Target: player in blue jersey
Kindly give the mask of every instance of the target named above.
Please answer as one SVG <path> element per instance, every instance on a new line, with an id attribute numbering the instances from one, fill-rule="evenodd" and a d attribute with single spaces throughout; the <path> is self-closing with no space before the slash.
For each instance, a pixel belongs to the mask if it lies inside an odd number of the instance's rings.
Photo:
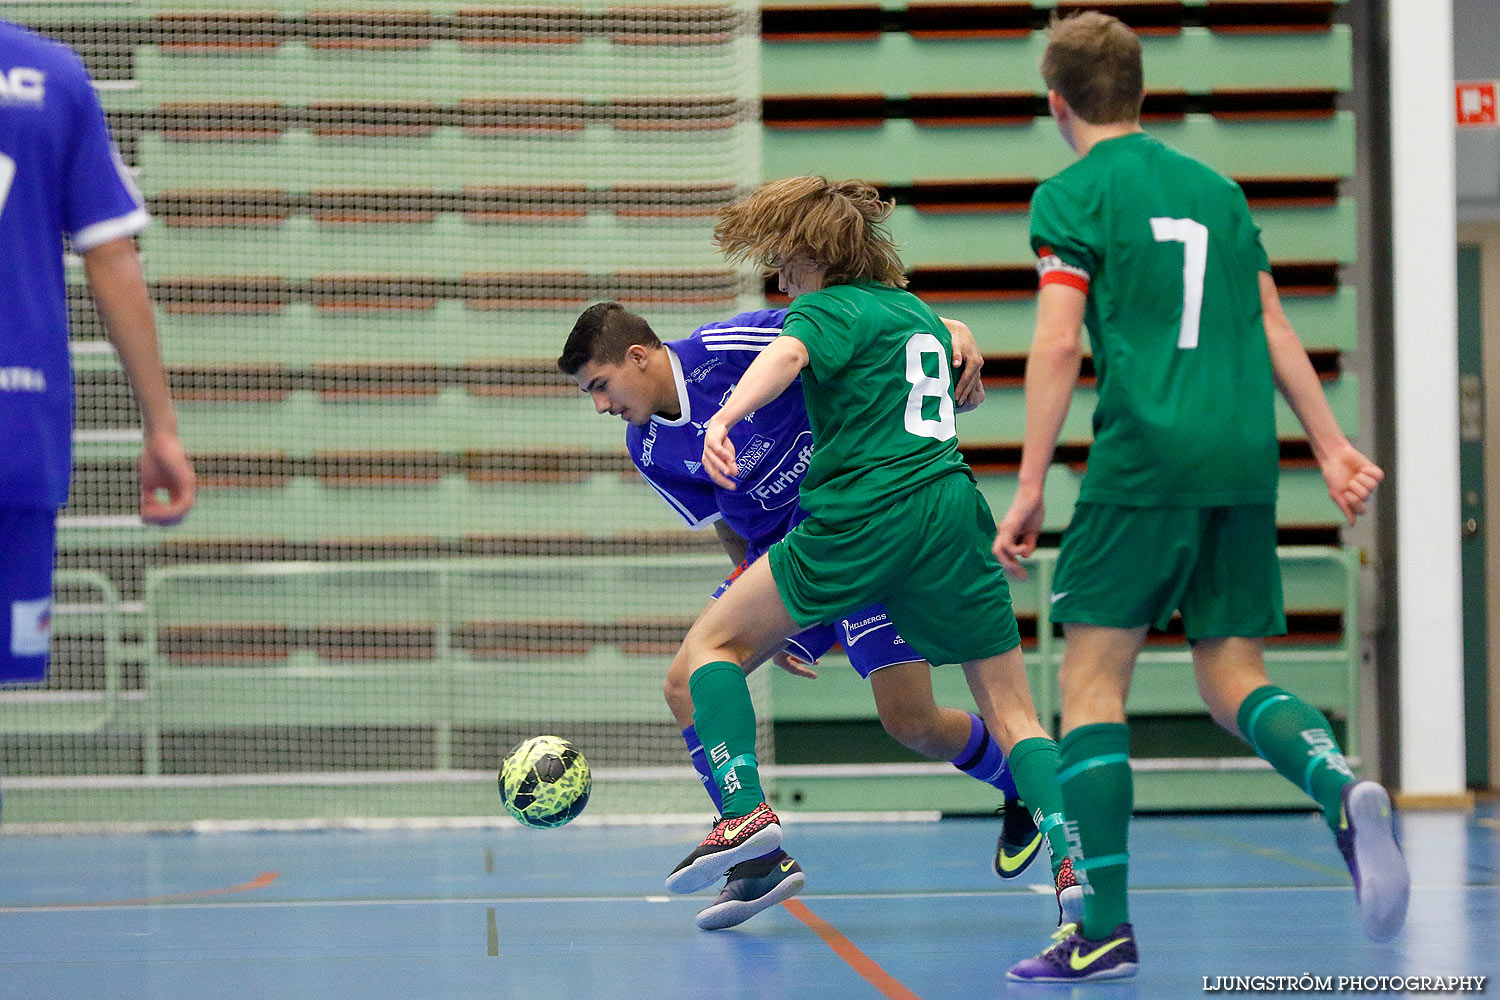
<path id="1" fill-rule="evenodd" d="M 88 285 L 132 388 L 143 421 L 144 443 L 139 462 L 141 517 L 150 524 L 170 525 L 182 520 L 194 502 L 194 473 L 181 443 L 158 348 L 150 298 L 131 237 L 148 223 L 147 211 L 116 150 L 86 69 L 71 49 L 0 20 L 0 297 L 0 552 L 0 683 L 40 683 L 45 679 L 50 632 L 51 577 L 58 510 L 67 502 L 70 471 L 73 397 L 64 270 L 65 237 L 82 260 Z"/>
<path id="2" fill-rule="evenodd" d="M 734 429 L 743 489 L 727 491 L 714 484 L 701 464 L 703 428 L 750 364 L 779 334 L 786 310 L 756 310 L 701 327 L 687 338 L 662 343 L 646 321 L 615 303 L 599 303 L 580 315 L 558 363 L 592 399 L 597 411 L 625 419 L 628 451 L 640 474 L 693 529 L 713 525 L 732 560 L 743 569 L 804 518 L 797 494 L 812 452 L 812 435 L 801 391 L 797 385 L 767 403 Z M 1004 878 L 1017 877 L 1036 854 L 1042 840 L 1030 813 L 1021 804 L 1000 748 L 977 715 L 935 704 L 929 664 L 900 637 L 881 606 L 875 604 L 834 623 L 818 626 L 794 636 L 783 649 L 762 650 L 744 665 L 748 672 L 768 658 L 801 676 L 816 676 L 808 667 L 836 644 L 842 645 L 856 671 L 870 682 L 883 727 L 899 742 L 930 758 L 950 761 L 960 770 L 1001 790 L 1005 800 L 994 869 Z M 698 915 L 700 928 L 730 927 L 800 890 L 804 880 L 800 867 L 780 850 L 735 866 L 717 900 Z M 694 729 L 688 661 L 680 650 L 669 669 L 664 692 L 707 791 L 718 809 L 723 806 L 707 755 Z M 979 371 L 982 358 L 966 326 L 952 322 L 956 364 L 966 373 L 957 390 L 959 401 L 976 405 L 983 394 Z M 713 594 L 716 599 L 734 579 L 733 575 Z M 1070 868 L 1059 890 L 1071 887 Z"/>

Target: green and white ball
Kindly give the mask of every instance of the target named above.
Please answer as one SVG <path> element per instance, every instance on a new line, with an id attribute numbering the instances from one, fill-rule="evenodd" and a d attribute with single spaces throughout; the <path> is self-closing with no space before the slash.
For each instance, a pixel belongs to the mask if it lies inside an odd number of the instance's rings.
<path id="1" fill-rule="evenodd" d="M 529 738 L 514 748 L 502 764 L 498 780 L 500 797 L 508 812 L 522 824 L 533 828 L 544 829 L 562 826 L 580 814 L 588 802 L 592 785 L 590 769 L 583 755 L 567 740 L 551 735 Z"/>

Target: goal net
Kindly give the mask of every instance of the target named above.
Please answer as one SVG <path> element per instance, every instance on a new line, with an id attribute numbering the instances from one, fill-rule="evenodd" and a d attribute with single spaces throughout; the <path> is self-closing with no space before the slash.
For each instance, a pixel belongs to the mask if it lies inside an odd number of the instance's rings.
<path id="1" fill-rule="evenodd" d="M 759 180 L 758 8 L 748 3 L 411 4 L 313 8 L 276 1 L 259 4 L 9 3 L 3 15 L 73 46 L 87 61 L 121 150 L 155 219 L 139 240 L 184 439 L 200 479 L 198 506 L 177 529 L 143 527 L 135 513 L 139 420 L 75 259 L 67 272 L 78 402 L 72 501 L 61 517 L 51 676 L 43 686 L 0 688 L 0 778 L 7 824 L 370 823 L 421 818 L 483 823 L 501 814 L 494 772 L 513 743 L 546 732 L 573 740 L 596 772 L 590 817 L 709 809 L 660 688 L 683 631 L 730 568 L 712 533 L 691 533 L 630 468 L 619 420 L 599 415 L 554 362 L 579 312 L 611 298 L 644 315 L 665 339 L 760 303 L 758 275 L 726 267 L 710 241 L 716 210 Z M 772 761 L 767 680 L 754 674 L 763 762 Z"/>

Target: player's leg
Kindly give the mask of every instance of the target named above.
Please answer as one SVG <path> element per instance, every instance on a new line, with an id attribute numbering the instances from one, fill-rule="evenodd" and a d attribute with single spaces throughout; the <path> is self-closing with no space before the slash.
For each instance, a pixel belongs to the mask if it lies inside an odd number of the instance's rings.
<path id="1" fill-rule="evenodd" d="M 1366 934 L 1375 940 L 1387 940 L 1403 923 L 1409 895 L 1409 875 L 1396 840 L 1389 797 L 1377 782 L 1357 781 L 1323 713 L 1296 695 L 1272 684 L 1264 668 L 1263 637 L 1285 632 L 1274 508 L 1266 505 L 1215 509 L 1206 520 L 1202 555 L 1181 604 L 1199 689 L 1216 722 L 1244 740 L 1279 772 L 1317 801 L 1351 872 Z"/>
<path id="2" fill-rule="evenodd" d="M 1193 662 L 1199 689 L 1216 722 L 1228 731 L 1242 738 L 1280 773 L 1319 803 L 1330 830 L 1338 831 L 1344 786 L 1356 780 L 1323 713 L 1297 696 L 1272 684 L 1265 670 L 1262 639 L 1232 636 L 1198 639 L 1193 645 Z"/>
<path id="3" fill-rule="evenodd" d="M 684 639 L 682 652 L 690 668 L 689 683 L 694 729 L 707 750 L 708 762 L 722 798 L 723 818 L 701 845 L 676 867 L 666 883 L 671 891 L 685 893 L 703 889 L 740 862 L 760 857 L 780 846 L 780 826 L 760 787 L 755 748 L 756 717 L 742 665 L 767 648 L 775 648 L 798 628 L 779 597 L 767 560 L 763 557 L 746 569 L 729 589 L 701 615 Z"/>
<path id="4" fill-rule="evenodd" d="M 1076 920 L 1081 906 L 1081 892 L 1076 888 L 1065 834 L 1063 801 L 1057 779 L 1060 748 L 1039 723 L 1031 695 L 1021 648 L 1017 645 L 1003 653 L 963 663 L 966 679 L 988 728 L 1007 759 L 1021 800 L 1026 804 L 1047 845 L 1062 920 Z"/>
<path id="5" fill-rule="evenodd" d="M 870 673 L 869 680 L 882 726 L 891 737 L 908 748 L 933 760 L 961 762 L 964 750 L 970 741 L 972 726 L 970 713 L 936 705 L 931 682 L 931 667 L 924 659 L 887 665 Z"/>
<path id="6" fill-rule="evenodd" d="M 1150 509 L 1079 503 L 1064 538 L 1051 596 L 1054 621 L 1064 622 L 1066 645 L 1059 677 L 1063 710 L 1063 736 L 1059 743 L 1058 779 L 1064 804 L 1069 851 L 1085 895 L 1083 915 L 1074 935 L 1010 969 L 1010 978 L 1028 981 L 1079 981 L 1133 976 L 1139 961 L 1129 917 L 1127 895 L 1129 821 L 1133 808 L 1133 782 L 1129 762 L 1129 730 L 1125 723 L 1125 704 L 1136 658 L 1150 623 L 1167 621 L 1180 600 L 1196 558 L 1200 517 L 1193 508 Z"/>
<path id="7" fill-rule="evenodd" d="M 716 815 L 722 812 L 722 797 L 707 760 L 707 756 L 693 723 L 693 709 L 688 683 L 690 665 L 683 649 L 680 644 L 669 665 L 664 684 L 663 693 L 687 748 L 690 760 L 714 806 Z"/>
<path id="8" fill-rule="evenodd" d="M 4 543 L 5 555 L 0 561 L 0 684 L 40 684 L 46 679 L 50 638 L 52 574 L 56 532 L 56 512 L 48 509 L 0 508 L 0 540 Z"/>
<path id="9" fill-rule="evenodd" d="M 1042 838 L 1032 814 L 1022 802 L 1003 751 L 978 714 L 936 704 L 932 686 L 932 667 L 902 638 L 882 605 L 871 605 L 838 622 L 837 634 L 856 673 L 870 682 L 880 721 L 888 734 L 907 747 L 930 758 L 951 762 L 958 770 L 1001 792 L 1001 827 L 994 856 L 994 870 L 1002 879 L 1019 877 L 1038 854 Z"/>
<path id="10" fill-rule="evenodd" d="M 737 926 L 766 909 L 794 896 L 805 886 L 806 876 L 799 863 L 779 847 L 762 856 L 741 862 L 728 871 L 725 884 L 712 902 L 697 913 L 696 924 L 700 929 L 713 930 Z M 680 649 L 669 673 L 669 689 L 672 676 L 681 676 L 681 698 L 686 704 L 687 726 L 682 730 L 695 766 L 718 811 L 722 813 L 722 799 L 705 751 L 691 722 L 692 704 L 688 694 L 686 657 Z M 785 648 L 807 663 L 814 663 L 837 643 L 834 626 L 819 625 L 787 639 Z M 746 671 L 765 658 L 757 655 Z M 678 703 L 673 703 L 674 715 L 679 711 Z M 673 692 L 669 690 L 668 701 L 673 702 Z"/>
<path id="11" fill-rule="evenodd" d="M 1084 894 L 1082 919 L 1039 956 L 1019 963 L 1008 972 L 1009 978 L 1024 981 L 1075 981 L 1122 978 L 1136 974 L 1138 955 L 1127 907 L 1128 828 L 1133 806 L 1133 786 L 1129 765 L 1129 738 L 1123 710 L 1136 656 L 1143 642 L 1146 628 L 1126 629 L 1086 625 L 1064 625 L 1067 643 L 1059 678 L 1063 704 L 1063 737 L 1059 743 L 1058 783 L 1063 797 L 1070 856 Z"/>
<path id="12" fill-rule="evenodd" d="M 1033 817 L 1021 800 L 1000 743 L 992 738 L 982 719 L 974 713 L 935 704 L 930 665 L 924 661 L 894 662 L 865 671 L 855 656 L 864 652 L 864 643 L 848 650 L 853 666 L 870 681 L 879 717 L 886 732 L 903 745 L 932 759 L 949 761 L 959 771 L 998 790 L 1003 798 L 999 811 L 1003 822 L 994 857 L 995 872 L 1003 878 L 1018 878 L 1037 855 L 1042 838 Z M 912 651 L 902 643 L 908 656 Z"/>
<path id="13" fill-rule="evenodd" d="M 1063 707 L 1063 736 L 1060 741 L 1059 782 L 1070 827 L 1075 869 L 1085 890 L 1085 911 L 1081 929 L 1085 937 L 1098 940 L 1129 920 L 1126 892 L 1128 868 L 1128 828 L 1133 809 L 1133 781 L 1129 763 L 1129 731 L 1125 721 L 1125 704 L 1136 658 L 1144 642 L 1146 630 L 1074 624 L 1063 627 L 1067 644 L 1058 678 Z"/>
<path id="14" fill-rule="evenodd" d="M 708 758 L 693 722 L 693 706 L 689 687 L 690 661 L 684 648 L 680 645 L 669 665 L 664 685 L 664 695 L 687 747 L 690 759 L 718 813 L 722 813 L 722 797 L 708 762 Z M 787 640 L 787 646 L 808 662 L 813 662 L 835 644 L 833 626 L 817 626 Z M 747 674 L 779 650 L 780 645 L 756 651 L 742 667 Z M 816 653 L 808 647 L 817 647 Z"/>
<path id="15" fill-rule="evenodd" d="M 890 582 L 885 604 L 901 635 L 934 664 L 961 662 L 988 732 L 1006 758 L 1021 800 L 1041 819 L 1039 824 L 1045 833 L 1048 817 L 1061 816 L 1061 802 L 1055 786 L 1056 746 L 1039 725 L 1028 686 L 1008 583 L 990 548 L 995 532 L 993 517 L 982 494 L 967 477 L 955 476 L 939 480 L 910 496 L 884 516 L 901 519 L 893 524 L 893 534 L 906 548 L 900 554 L 899 572 Z M 1060 873 L 1065 851 L 1054 852 L 1054 879 Z M 941 525 L 941 529 L 913 533 L 910 525 Z"/>
<path id="16" fill-rule="evenodd" d="M 1216 723 L 1244 740 L 1283 775 L 1319 802 L 1331 831 L 1338 827 L 1343 787 L 1355 779 L 1323 714 L 1305 701 L 1271 683 L 1264 666 L 1263 637 L 1285 633 L 1280 566 L 1276 553 L 1276 529 L 1274 507 L 1263 505 L 1213 509 L 1206 513 L 1202 553 L 1182 600 L 1184 628 L 1193 647 L 1193 662 L 1199 690 Z"/>

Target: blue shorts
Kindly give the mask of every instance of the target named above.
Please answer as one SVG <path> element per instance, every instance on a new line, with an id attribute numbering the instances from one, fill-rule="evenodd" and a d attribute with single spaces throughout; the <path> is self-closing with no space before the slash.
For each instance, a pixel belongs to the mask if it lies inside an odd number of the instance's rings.
<path id="1" fill-rule="evenodd" d="M 787 639 L 786 650 L 794 656 L 810 664 L 818 660 L 836 645 L 842 646 L 853 667 L 862 679 L 867 679 L 875 670 L 901 663 L 920 661 L 924 658 L 906 643 L 889 619 L 883 606 L 876 603 L 836 623 L 817 625 Z M 713 596 L 716 600 L 748 565 L 742 562 L 734 573 L 717 588 Z"/>
<path id="2" fill-rule="evenodd" d="M 808 663 L 814 663 L 836 645 L 842 646 L 851 664 L 861 678 L 866 679 L 876 670 L 896 664 L 923 660 L 921 654 L 907 644 L 888 617 L 883 606 L 876 603 L 837 623 L 814 626 L 788 639 L 787 650 Z"/>
<path id="3" fill-rule="evenodd" d="M 57 511 L 50 509 L 0 507 L 0 594 L 0 683 L 39 683 L 45 680 L 51 629 L 52 572 L 55 549 Z"/>

